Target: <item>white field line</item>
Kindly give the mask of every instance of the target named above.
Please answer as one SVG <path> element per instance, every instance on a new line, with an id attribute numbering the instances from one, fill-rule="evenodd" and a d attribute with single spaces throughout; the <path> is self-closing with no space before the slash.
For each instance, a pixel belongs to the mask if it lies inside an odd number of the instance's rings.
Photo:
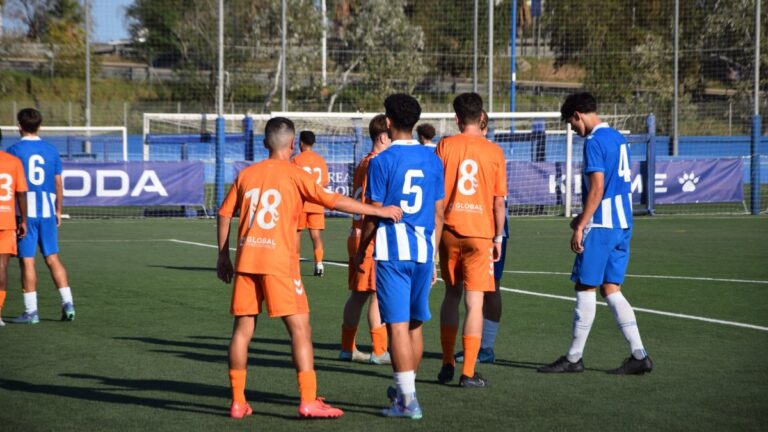
<path id="1" fill-rule="evenodd" d="M 764 284 L 768 284 L 768 281 L 764 280 L 751 280 L 733 279 L 717 278 L 699 277 L 679 276 L 657 275 L 641 275 L 627 274 L 626 277 L 647 278 L 663 279 L 682 280 L 703 281 L 726 282 L 743 283 Z M 526 271 L 504 270 L 504 273 L 521 274 L 557 275 L 571 275 L 571 272 L 558 272 L 536 271 Z"/>
<path id="2" fill-rule="evenodd" d="M 718 324 L 764 331 L 768 331 L 768 327 L 754 325 L 750 324 L 709 318 L 690 315 L 656 310 L 644 308 L 632 307 L 635 311 L 658 315 L 700 321 L 709 323 Z M 563 296 L 522 290 L 504 287 L 499 287 L 503 291 L 519 294 L 569 301 L 575 301 L 574 297 Z M 208 244 L 174 239 L 168 239 L 172 242 L 211 248 L 217 248 L 217 246 Z M 347 264 L 332 262 L 326 262 L 323 264 L 347 268 Z M 603 307 L 608 305 L 604 302 L 596 302 Z M 557 273 L 541 272 L 548 274 L 559 274 Z M 235 250 L 233 247 L 229 250 Z M 438 280 L 443 281 L 439 277 Z"/>

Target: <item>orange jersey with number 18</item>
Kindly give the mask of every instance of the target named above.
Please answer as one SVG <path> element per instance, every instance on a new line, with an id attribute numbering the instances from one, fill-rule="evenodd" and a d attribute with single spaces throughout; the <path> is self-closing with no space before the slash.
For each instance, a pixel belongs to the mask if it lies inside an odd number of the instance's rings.
<path id="1" fill-rule="evenodd" d="M 438 145 L 436 153 L 443 163 L 445 175 L 445 203 L 444 226 L 461 236 L 492 239 L 495 234 L 495 226 L 493 212 L 494 197 L 503 197 L 507 195 L 506 172 L 506 162 L 500 147 L 483 137 L 463 134 L 443 138 Z"/>
<path id="2" fill-rule="evenodd" d="M 325 160 L 318 154 L 310 149 L 300 153 L 293 158 L 293 163 L 298 166 L 311 175 L 318 185 L 324 188 L 330 184 L 329 173 Z M 303 211 L 307 213 L 324 213 L 324 207 L 310 202 L 305 202 Z"/>
<path id="3" fill-rule="evenodd" d="M 315 178 L 289 161 L 268 159 L 250 166 L 241 171 L 228 193 L 219 211 L 219 216 L 232 217 L 239 208 L 240 214 L 238 232 L 238 241 L 235 271 L 239 273 L 264 274 L 283 276 L 291 276 L 291 266 L 298 262 L 299 257 L 296 248 L 296 234 L 299 216 L 305 202 L 312 202 L 321 207 L 333 208 L 340 197 L 339 194 L 328 192 L 315 182 Z"/>
<path id="4" fill-rule="evenodd" d="M 0 151 L 0 230 L 11 230 L 16 229 L 16 205 L 15 194 L 18 192 L 27 192 L 28 188 L 24 171 L 21 161 L 16 157 L 4 151 Z"/>

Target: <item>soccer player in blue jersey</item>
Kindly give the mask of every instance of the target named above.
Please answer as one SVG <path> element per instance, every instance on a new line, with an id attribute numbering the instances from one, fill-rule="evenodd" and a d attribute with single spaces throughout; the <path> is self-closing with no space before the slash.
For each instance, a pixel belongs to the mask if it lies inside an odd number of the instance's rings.
<path id="1" fill-rule="evenodd" d="M 444 178 L 442 163 L 432 150 L 413 139 L 413 129 L 421 114 L 421 107 L 413 97 L 405 94 L 392 94 L 384 102 L 388 130 L 393 141 L 387 149 L 370 161 L 366 195 L 375 206 L 398 205 L 403 209 L 403 219 L 398 223 L 366 217 L 356 263 L 362 262 L 365 249 L 375 234 L 374 255 L 376 262 L 376 287 L 382 321 L 386 323 L 391 343 L 391 356 L 395 386 L 386 392 L 392 401 L 392 406 L 382 411 L 383 416 L 419 419 L 423 415 L 416 396 L 415 377 L 423 352 L 422 323 L 431 318 L 428 301 L 431 285 L 436 281 L 436 270 L 434 262 L 434 245 L 439 244 L 443 218 Z"/>
<path id="2" fill-rule="evenodd" d="M 571 279 L 575 283 L 576 297 L 576 306 L 573 319 L 573 337 L 568 353 L 552 363 L 537 369 L 543 373 L 559 373 L 580 372 L 584 370 L 582 355 L 596 313 L 596 291 L 598 287 L 612 312 L 620 330 L 630 346 L 630 355 L 621 366 L 608 372 L 614 374 L 643 374 L 651 371 L 654 366 L 643 345 L 633 309 L 620 290 L 629 260 L 630 242 L 633 228 L 630 159 L 630 150 L 627 141 L 619 132 L 600 120 L 595 99 L 590 93 L 576 93 L 567 97 L 561 108 L 561 116 L 580 136 L 584 138 L 582 188 L 583 212 L 571 221 L 573 232 L 570 244 L 572 251 L 576 253 Z"/>
<path id="3" fill-rule="evenodd" d="M 72 293 L 68 282 L 66 270 L 59 257 L 58 236 L 58 229 L 61 223 L 63 186 L 61 177 L 62 165 L 58 150 L 37 135 L 43 119 L 40 112 L 29 107 L 18 111 L 17 118 L 21 141 L 9 148 L 8 152 L 20 159 L 24 168 L 29 189 L 27 195 L 27 235 L 18 240 L 18 256 L 20 261 L 25 312 L 14 322 L 35 324 L 39 322 L 37 303 L 35 260 L 38 245 L 61 297 L 62 308 L 61 321 L 71 321 L 76 318 Z"/>

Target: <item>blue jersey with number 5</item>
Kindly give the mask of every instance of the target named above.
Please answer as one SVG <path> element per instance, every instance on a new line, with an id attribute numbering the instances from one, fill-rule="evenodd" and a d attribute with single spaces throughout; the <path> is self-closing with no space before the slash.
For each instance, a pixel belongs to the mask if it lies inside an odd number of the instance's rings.
<path id="1" fill-rule="evenodd" d="M 584 204 L 590 187 L 589 174 L 595 172 L 602 172 L 604 176 L 604 194 L 591 222 L 591 227 L 616 228 L 626 229 L 632 227 L 632 200 L 631 191 L 630 148 L 624 136 L 616 130 L 610 127 L 605 123 L 601 123 L 594 128 L 584 143 L 584 152 L 582 184 L 582 200 Z"/>
<path id="2" fill-rule="evenodd" d="M 38 137 L 24 137 L 21 141 L 10 147 L 7 151 L 20 159 L 24 168 L 29 189 L 27 194 L 28 218 L 55 218 L 55 208 L 56 199 L 62 199 L 56 196 L 56 187 L 55 176 L 62 174 L 62 165 L 58 150 L 52 145 Z"/>
<path id="3" fill-rule="evenodd" d="M 432 261 L 434 248 L 433 239 L 435 216 L 434 208 L 435 202 L 445 198 L 443 166 L 432 148 L 426 147 L 414 140 L 398 140 L 391 143 L 389 148 L 371 160 L 368 172 L 368 187 L 365 195 L 375 202 L 380 202 L 384 205 L 394 205 L 403 208 L 403 218 L 398 224 L 388 220 L 380 220 L 376 233 L 374 259 L 381 261 L 412 261 L 423 263 Z"/>

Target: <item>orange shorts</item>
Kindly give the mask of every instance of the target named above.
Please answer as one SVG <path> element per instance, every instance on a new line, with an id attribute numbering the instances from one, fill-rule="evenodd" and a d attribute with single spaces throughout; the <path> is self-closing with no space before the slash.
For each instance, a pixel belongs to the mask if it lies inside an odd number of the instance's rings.
<path id="1" fill-rule="evenodd" d="M 298 230 L 301 231 L 308 227 L 310 229 L 325 230 L 325 217 L 324 213 L 310 213 L 302 212 L 299 217 L 298 226 Z"/>
<path id="2" fill-rule="evenodd" d="M 295 278 L 282 276 L 258 274 L 235 273 L 231 306 L 231 314 L 236 316 L 251 315 L 260 314 L 262 301 L 266 300 L 269 317 L 279 317 L 305 313 L 309 312 L 307 295 L 297 269 Z"/>
<path id="3" fill-rule="evenodd" d="M 444 230 L 439 248 L 441 275 L 447 284 L 455 285 L 463 280 L 465 289 L 469 291 L 477 291 L 490 292 L 495 291 L 494 276 L 493 244 L 491 239 L 467 237 L 460 236 L 448 230 Z"/>
<path id="4" fill-rule="evenodd" d="M 9 229 L 7 230 L 0 230 L 0 254 L 4 254 L 17 255 L 17 237 L 15 229 Z"/>
<path id="5" fill-rule="evenodd" d="M 361 292 L 375 291 L 375 262 L 373 258 L 374 246 L 373 242 L 370 243 L 366 253 L 365 258 L 361 266 L 362 273 L 358 271 L 354 267 L 352 260 L 358 250 L 360 239 L 360 234 L 355 233 L 351 233 L 348 239 L 347 244 L 349 257 L 348 278 L 348 285 L 350 290 Z"/>

